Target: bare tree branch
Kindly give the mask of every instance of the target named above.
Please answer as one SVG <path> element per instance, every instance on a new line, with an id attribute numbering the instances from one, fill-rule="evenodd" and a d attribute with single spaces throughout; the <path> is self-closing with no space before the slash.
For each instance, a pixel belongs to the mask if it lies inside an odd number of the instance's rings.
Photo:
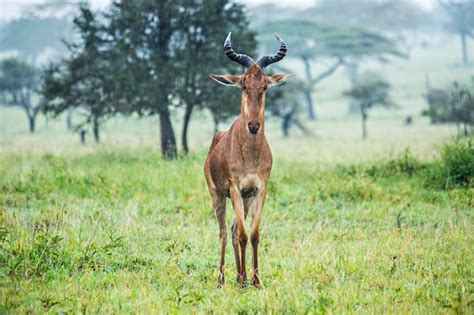
<path id="1" fill-rule="evenodd" d="M 337 70 L 339 66 L 343 64 L 344 60 L 342 58 L 338 58 L 338 60 L 330 67 L 327 70 L 320 74 L 316 77 L 312 79 L 311 80 L 311 85 L 314 85 L 318 83 L 327 77 L 331 75 Z"/>

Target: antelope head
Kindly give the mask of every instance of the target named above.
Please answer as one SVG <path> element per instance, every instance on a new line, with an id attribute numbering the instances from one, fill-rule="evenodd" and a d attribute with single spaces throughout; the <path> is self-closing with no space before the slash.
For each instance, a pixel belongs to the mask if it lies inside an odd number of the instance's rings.
<path id="1" fill-rule="evenodd" d="M 241 88 L 242 92 L 241 101 L 241 114 L 250 134 L 257 135 L 259 130 L 263 129 L 264 121 L 265 97 L 266 90 L 270 87 L 282 83 L 288 78 L 289 74 L 277 74 L 270 76 L 266 76 L 264 72 L 265 68 L 269 65 L 277 62 L 284 58 L 287 51 L 286 44 L 279 36 L 275 34 L 280 46 L 277 55 L 265 55 L 256 60 L 244 54 L 238 54 L 232 49 L 231 42 L 231 33 L 229 33 L 224 44 L 224 52 L 231 60 L 240 64 L 246 69 L 244 75 L 210 75 L 211 78 L 221 84 L 228 86 L 235 86 Z"/>

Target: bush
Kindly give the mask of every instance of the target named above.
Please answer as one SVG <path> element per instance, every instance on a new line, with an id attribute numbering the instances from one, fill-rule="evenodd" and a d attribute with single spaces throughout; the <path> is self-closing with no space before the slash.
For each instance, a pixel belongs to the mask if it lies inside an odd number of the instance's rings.
<path id="1" fill-rule="evenodd" d="M 380 177 L 384 177 L 400 175 L 405 175 L 411 177 L 419 171 L 425 168 L 425 164 L 417 160 L 413 155 L 409 149 L 405 149 L 405 150 L 399 153 L 396 157 L 383 162 L 374 164 L 367 167 L 366 172 L 369 176 L 376 178 Z"/>
<path id="2" fill-rule="evenodd" d="M 429 184 L 440 188 L 449 189 L 459 187 L 472 187 L 474 183 L 474 149 L 473 138 L 466 140 L 458 140 L 444 146 L 442 153 L 441 161 L 428 170 L 427 179 Z"/>

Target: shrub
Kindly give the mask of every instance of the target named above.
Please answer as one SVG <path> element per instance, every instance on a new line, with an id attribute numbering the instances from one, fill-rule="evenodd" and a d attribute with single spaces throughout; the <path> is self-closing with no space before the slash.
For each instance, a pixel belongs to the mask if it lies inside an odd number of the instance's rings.
<path id="1" fill-rule="evenodd" d="M 428 170 L 427 177 L 428 184 L 440 188 L 449 189 L 459 187 L 471 187 L 474 183 L 474 149 L 473 138 L 465 140 L 459 140 L 445 145 L 442 151 L 441 161 L 440 161 Z"/>
<path id="2" fill-rule="evenodd" d="M 398 175 L 404 175 L 411 176 L 421 170 L 425 168 L 425 164 L 417 160 L 413 155 L 409 149 L 406 149 L 403 151 L 394 158 L 383 162 L 374 164 L 367 167 L 366 173 L 372 177 L 384 177 Z"/>

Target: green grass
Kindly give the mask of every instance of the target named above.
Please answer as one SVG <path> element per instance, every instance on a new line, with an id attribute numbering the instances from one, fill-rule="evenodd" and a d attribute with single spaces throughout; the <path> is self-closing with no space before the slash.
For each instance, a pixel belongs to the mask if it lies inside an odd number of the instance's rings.
<path id="1" fill-rule="evenodd" d="M 394 158 L 356 164 L 327 166 L 306 162 L 292 162 L 278 158 L 275 163 L 263 217 L 260 265 L 264 289 L 240 289 L 235 280 L 235 270 L 230 241 L 227 248 L 226 285 L 221 289 L 216 288 L 219 247 L 217 224 L 214 219 L 202 171 L 203 154 L 171 162 L 160 160 L 154 150 L 117 150 L 113 152 L 97 149 L 79 156 L 63 154 L 29 154 L 17 152 L 0 155 L 0 313 L 55 312 L 164 312 L 271 313 L 370 312 L 447 312 L 470 313 L 474 311 L 473 189 L 465 187 L 443 190 L 427 184 L 425 174 L 437 163 L 421 161 L 406 153 Z M 228 222 L 232 219 L 232 210 L 228 203 Z"/>
<path id="2" fill-rule="evenodd" d="M 360 69 L 382 71 L 393 86 L 392 94 L 400 108 L 395 111 L 377 109 L 370 113 L 367 141 L 361 140 L 360 118 L 347 116 L 348 100 L 341 95 L 351 84 L 342 68 L 316 88 L 313 96 L 320 119 L 316 123 L 304 121 L 315 136 L 301 136 L 296 130 L 289 139 L 282 137 L 278 120 L 268 118 L 266 131 L 275 159 L 261 230 L 260 268 L 264 289 L 240 289 L 235 280 L 235 266 L 230 241 L 227 247 L 226 286 L 217 290 L 219 247 L 217 223 L 212 212 L 202 169 L 204 156 L 213 134 L 213 127 L 205 113 L 195 111 L 190 128 L 190 146 L 195 155 L 170 162 L 159 159 L 159 128 L 157 117 L 111 119 L 103 128 L 101 143 L 81 146 L 77 135 L 65 132 L 64 117 L 55 121 L 38 118 L 38 132 L 31 136 L 27 131 L 27 121 L 21 109 L 0 106 L 0 313 L 179 313 L 395 313 L 474 313 L 474 196 L 472 177 L 472 146 L 458 146 L 444 153 L 441 145 L 457 133 L 453 125 L 433 126 L 419 113 L 427 108 L 425 78 L 427 72 L 434 87 L 442 87 L 455 80 L 466 82 L 472 74 L 472 66 L 460 66 L 458 38 L 444 38 L 427 49 L 415 48 L 409 60 L 393 60 L 390 64 L 364 63 Z M 282 61 L 297 74 L 304 73 L 300 63 L 290 57 Z M 176 135 L 179 140 L 182 111 L 172 109 Z M 406 114 L 414 117 L 413 126 L 402 126 Z M 327 65 L 317 63 L 314 71 L 322 71 Z M 234 216 L 228 202 L 228 223 Z"/>

